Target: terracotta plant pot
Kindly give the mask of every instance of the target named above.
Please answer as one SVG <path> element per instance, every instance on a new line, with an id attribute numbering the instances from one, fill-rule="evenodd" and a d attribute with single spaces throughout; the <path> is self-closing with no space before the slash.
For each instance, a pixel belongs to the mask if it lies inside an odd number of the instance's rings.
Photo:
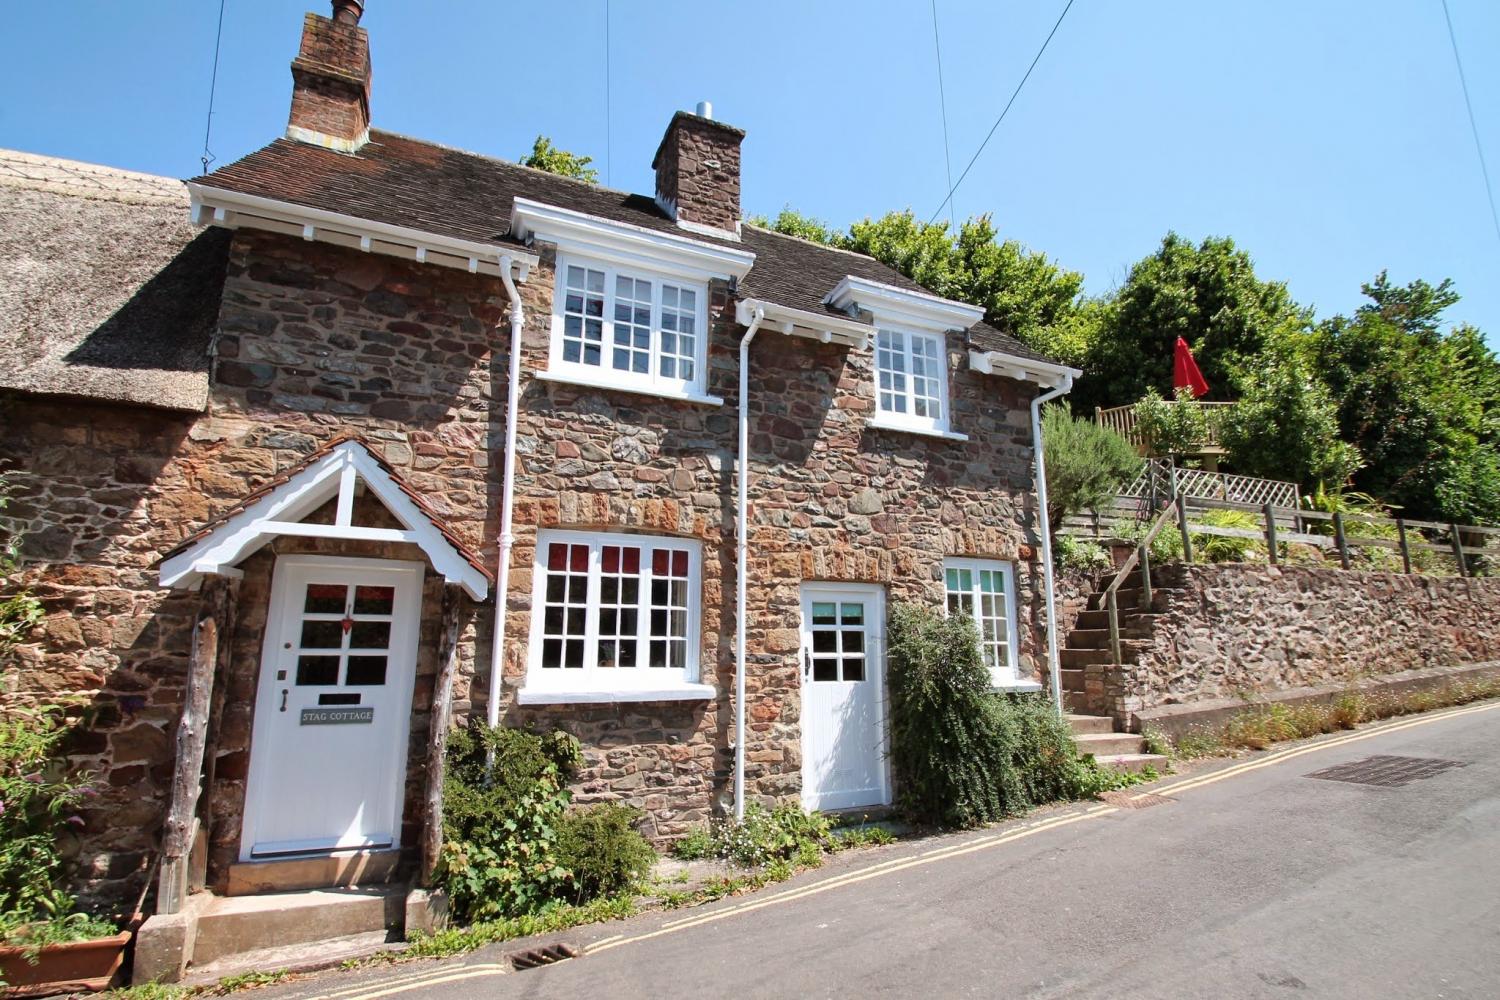
<path id="1" fill-rule="evenodd" d="M 44 946 L 36 957 L 36 965 L 26 959 L 26 949 L 18 947 L 0 947 L 0 976 L 7 984 L 0 992 L 0 997 L 36 997 L 73 992 L 102 990 L 109 987 L 121 966 L 126 948 L 132 937 L 131 931 L 127 930 L 110 937 Z"/>

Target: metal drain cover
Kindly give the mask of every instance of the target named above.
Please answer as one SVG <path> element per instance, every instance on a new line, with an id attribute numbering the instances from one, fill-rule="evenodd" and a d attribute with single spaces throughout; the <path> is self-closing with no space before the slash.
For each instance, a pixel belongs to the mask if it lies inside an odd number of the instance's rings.
<path id="1" fill-rule="evenodd" d="M 1444 759 L 1378 755 L 1363 760 L 1345 763 L 1309 773 L 1305 777 L 1385 787 L 1399 787 L 1414 781 L 1431 777 L 1448 770 L 1465 766 L 1465 762 Z"/>
<path id="2" fill-rule="evenodd" d="M 565 943 L 556 943 L 551 945 L 522 952 L 515 953 L 510 956 L 513 967 L 518 970 L 523 970 L 556 963 L 577 957 L 580 953 L 576 947 Z"/>

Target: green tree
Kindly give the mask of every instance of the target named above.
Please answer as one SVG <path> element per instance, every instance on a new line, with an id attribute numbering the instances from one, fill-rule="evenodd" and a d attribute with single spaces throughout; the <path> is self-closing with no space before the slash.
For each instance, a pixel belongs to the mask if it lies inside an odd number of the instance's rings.
<path id="1" fill-rule="evenodd" d="M 745 221 L 751 225 L 833 247 L 844 248 L 847 244 L 847 237 L 823 221 L 799 212 L 786 205 L 774 220 L 761 216 L 751 216 Z"/>
<path id="2" fill-rule="evenodd" d="M 1101 506 L 1137 475 L 1143 462 L 1128 439 L 1085 418 L 1074 417 L 1064 404 L 1049 404 L 1043 410 L 1043 431 L 1048 493 L 1048 525 L 1055 534 L 1068 516 Z"/>
<path id="3" fill-rule="evenodd" d="M 1310 338 L 1307 355 L 1337 401 L 1340 437 L 1358 448 L 1368 464 L 1355 476 L 1355 487 L 1401 509 L 1409 517 L 1488 523 L 1500 521 L 1500 366 L 1479 331 L 1467 325 L 1441 332 L 1441 314 L 1459 299 L 1448 280 L 1436 286 L 1420 281 L 1393 287 L 1384 272 L 1363 288 L 1370 301 L 1349 317 L 1338 315 L 1320 324 Z"/>
<path id="4" fill-rule="evenodd" d="M 1238 399 L 1219 425 L 1219 437 L 1235 470 L 1242 474 L 1296 483 L 1315 492 L 1341 489 L 1362 462 L 1357 448 L 1339 438 L 1338 408 L 1326 385 L 1314 374 L 1297 339 L 1276 337 L 1261 356 L 1235 374 Z"/>
<path id="5" fill-rule="evenodd" d="M 1167 234 L 1157 251 L 1136 263 L 1101 317 L 1102 323 L 1093 339 L 1076 395 L 1079 405 L 1108 407 L 1128 404 L 1143 397 L 1148 387 L 1164 392 L 1172 383 L 1175 338 L 1182 336 L 1191 347 L 1210 387 L 1210 398 L 1224 398 L 1231 392 L 1230 372 L 1258 354 L 1274 331 L 1305 328 L 1311 315 L 1293 301 L 1283 283 L 1258 279 L 1252 259 L 1229 238 L 1211 237 L 1196 245 L 1173 232 Z"/>
<path id="6" fill-rule="evenodd" d="M 583 181 L 590 184 L 598 184 L 598 171 L 588 165 L 593 162 L 592 157 L 579 155 L 554 147 L 548 138 L 538 135 L 530 153 L 522 157 L 520 161 L 521 165 Z"/>
<path id="7" fill-rule="evenodd" d="M 1153 454 L 1170 456 L 1174 463 L 1183 456 L 1192 453 L 1209 438 L 1209 428 L 1205 411 L 1195 400 L 1191 390 L 1183 386 L 1176 390 L 1174 399 L 1168 401 L 1153 387 L 1149 387 L 1141 400 L 1134 405 L 1135 426 Z"/>

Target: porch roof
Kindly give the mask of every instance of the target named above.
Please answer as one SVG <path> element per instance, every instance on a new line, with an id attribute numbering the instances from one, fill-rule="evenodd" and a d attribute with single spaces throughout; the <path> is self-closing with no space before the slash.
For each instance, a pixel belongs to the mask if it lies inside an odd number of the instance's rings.
<path id="1" fill-rule="evenodd" d="M 284 535 L 417 544 L 447 583 L 461 586 L 472 598 L 483 601 L 494 578 L 477 553 L 465 544 L 379 454 L 359 437 L 345 434 L 331 439 L 301 462 L 279 474 L 224 513 L 212 519 L 165 554 L 158 565 L 162 587 L 196 587 L 205 575 L 233 573 L 238 563 L 277 536 Z M 356 485 L 361 481 L 402 525 L 400 529 L 355 525 L 352 516 Z M 337 510 L 333 524 L 307 523 L 305 517 L 337 497 Z"/>

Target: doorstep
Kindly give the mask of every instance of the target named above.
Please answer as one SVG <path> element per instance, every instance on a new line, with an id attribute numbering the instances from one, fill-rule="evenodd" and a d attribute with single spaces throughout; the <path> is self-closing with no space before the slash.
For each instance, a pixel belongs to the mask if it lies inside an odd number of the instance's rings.
<path id="1" fill-rule="evenodd" d="M 390 883 L 394 878 L 401 859 L 401 851 L 396 849 L 342 851 L 316 856 L 236 863 L 229 865 L 225 895 L 232 897 L 308 889 L 381 885 Z"/>

